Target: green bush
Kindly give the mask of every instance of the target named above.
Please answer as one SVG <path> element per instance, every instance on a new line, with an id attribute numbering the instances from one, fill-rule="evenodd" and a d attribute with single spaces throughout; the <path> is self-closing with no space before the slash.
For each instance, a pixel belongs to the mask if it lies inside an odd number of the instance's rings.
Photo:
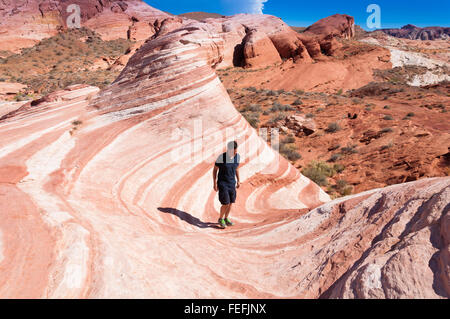
<path id="1" fill-rule="evenodd" d="M 304 175 L 320 186 L 324 186 L 328 185 L 328 181 L 327 178 L 330 177 L 334 176 L 336 172 L 334 168 L 328 165 L 324 162 L 318 161 L 314 161 L 307 165 L 307 167 L 302 170 L 302 174 Z"/>
<path id="2" fill-rule="evenodd" d="M 280 144 L 276 145 L 273 146 L 274 150 L 278 148 L 279 153 L 289 160 L 294 162 L 302 158 L 302 156 L 296 151 L 295 146 L 296 145 L 285 143 L 284 139 Z"/>
<path id="3" fill-rule="evenodd" d="M 260 113 L 256 112 L 245 112 L 241 114 L 244 116 L 244 117 L 249 123 L 252 127 L 257 128 L 259 125 L 260 121 L 259 116 L 260 118 Z"/>
<path id="4" fill-rule="evenodd" d="M 343 180 L 338 180 L 336 183 L 336 189 L 341 196 L 347 196 L 351 194 L 353 189 L 352 188 L 352 187 L 348 185 L 347 181 Z"/>
<path id="5" fill-rule="evenodd" d="M 289 160 L 294 162 L 302 158 L 300 154 L 295 150 L 287 147 L 281 146 L 280 147 L 280 153 L 284 156 Z"/>
<path id="6" fill-rule="evenodd" d="M 386 115 L 386 117 L 385 115 L 383 119 L 386 120 L 393 120 L 393 117 L 390 115 Z"/>

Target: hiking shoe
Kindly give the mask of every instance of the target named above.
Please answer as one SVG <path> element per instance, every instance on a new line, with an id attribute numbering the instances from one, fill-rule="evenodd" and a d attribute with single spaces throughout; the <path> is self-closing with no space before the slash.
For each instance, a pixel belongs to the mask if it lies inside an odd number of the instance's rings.
<path id="1" fill-rule="evenodd" d="M 224 219 L 220 219 L 218 220 L 219 226 L 220 228 L 225 229 L 227 225 Z"/>
<path id="2" fill-rule="evenodd" d="M 228 218 L 226 218 L 225 221 L 226 225 L 228 226 L 232 226 L 235 224 Z"/>

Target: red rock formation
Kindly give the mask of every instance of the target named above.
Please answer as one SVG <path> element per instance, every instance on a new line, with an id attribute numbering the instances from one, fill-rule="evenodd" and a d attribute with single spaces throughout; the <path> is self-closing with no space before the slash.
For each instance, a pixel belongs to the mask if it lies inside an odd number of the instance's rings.
<path id="1" fill-rule="evenodd" d="M 343 38 L 349 39 L 354 37 L 355 33 L 355 29 L 354 18 L 347 15 L 336 14 L 320 20 L 307 28 L 303 33 L 308 33 L 316 35 L 320 37 L 325 37 L 330 35 L 338 37 Z"/>
<path id="2" fill-rule="evenodd" d="M 280 55 L 275 47 L 273 43 L 268 36 L 264 33 L 257 30 L 250 30 L 246 36 L 243 41 L 244 43 L 244 51 L 245 67 L 263 67 L 274 64 L 283 62 Z"/>
<path id="3" fill-rule="evenodd" d="M 141 0 L 104 0 L 100 1 L 84 0 L 74 0 L 69 2 L 52 0 L 32 0 L 28 1 L 22 0 L 5 0 L 0 3 L 0 32 L 2 39 L 0 50 L 18 51 L 22 48 L 32 46 L 40 40 L 55 35 L 60 30 L 67 27 L 67 19 L 74 11 L 66 12 L 70 4 L 80 5 L 81 21 L 81 26 L 89 28 L 99 33 L 105 41 L 120 38 L 130 38 L 136 41 L 142 41 L 154 34 L 153 24 L 156 19 L 169 17 L 169 15 L 149 6 Z"/>
<path id="4" fill-rule="evenodd" d="M 9 96 L 13 96 L 18 93 L 24 90 L 27 86 L 23 84 L 19 83 L 0 82 L 0 98 L 1 100 L 5 99 Z"/>
<path id="5" fill-rule="evenodd" d="M 211 163 L 195 160 L 198 151 L 211 149 L 211 156 L 224 145 L 213 137 L 191 154 L 192 160 L 173 161 L 170 153 L 188 145 L 188 140 L 170 141 L 170 127 L 178 126 L 182 131 L 191 129 L 185 119 L 205 117 L 210 135 L 213 128 L 224 130 L 228 127 L 244 133 L 245 141 L 241 145 L 258 141 L 238 115 L 225 116 L 233 109 L 220 92 L 220 84 L 197 86 L 197 95 L 189 97 L 187 93 L 196 88 L 193 83 L 187 83 L 183 101 L 177 104 L 175 95 L 148 106 L 148 113 L 135 113 L 127 120 L 124 113 L 110 112 L 100 116 L 87 113 L 85 96 L 96 92 L 95 88 L 82 88 L 60 93 L 61 102 L 48 102 L 0 123 L 0 186 L 2 218 L 0 222 L 0 294 L 1 298 L 160 297 L 339 298 L 444 298 L 449 297 L 449 226 L 450 178 L 434 178 L 375 190 L 329 202 L 309 212 L 297 208 L 316 205 L 317 188 L 302 177 L 284 161 L 275 174 L 254 174 L 255 154 L 247 153 L 242 170 L 244 180 L 233 216 L 238 224 L 224 231 L 213 228 L 219 205 L 210 183 Z M 110 99 L 128 99 L 136 93 L 130 92 L 133 80 L 129 78 L 121 97 L 114 95 Z M 166 84 L 160 93 L 161 98 L 168 93 Z M 167 74 L 154 77 L 154 85 Z M 184 63 L 180 62 L 171 66 L 179 69 Z"/>
<path id="6" fill-rule="evenodd" d="M 309 27 L 302 33 L 301 32 L 300 37 L 305 44 L 311 56 L 316 59 L 321 57 L 323 52 L 327 55 L 334 55 L 337 50 L 343 46 L 335 38 L 340 38 L 349 39 L 355 37 L 355 29 L 354 18 L 347 15 L 336 14 L 320 20 Z"/>
<path id="7" fill-rule="evenodd" d="M 450 200 L 450 178 L 430 179 L 371 191 L 331 202 L 309 211 L 330 200 L 326 194 L 268 146 L 236 110 L 214 70 L 226 57 L 226 32 L 218 32 L 217 25 L 193 22 L 158 35 L 144 44 L 131 58 L 117 80 L 90 101 L 88 97 L 98 92 L 97 88 L 78 86 L 56 93 L 52 99 L 23 109 L 0 122 L 0 212 L 0 298 L 118 298 L 122 297 L 195 298 L 378 297 L 449 297 L 448 276 L 448 204 Z M 211 173 L 213 162 L 230 138 L 238 141 L 242 158 L 241 175 L 242 183 L 233 215 L 236 225 L 224 231 L 214 228 L 220 205 L 212 188 Z M 267 33 L 277 49 L 290 47 L 298 56 L 295 39 L 285 47 L 275 45 L 276 40 L 291 38 L 289 32 Z"/>
<path id="8" fill-rule="evenodd" d="M 59 93 L 62 101 L 45 102 L 22 110 L 0 123 L 0 169 L 2 173 L 1 193 L 7 195 L 0 208 L 7 215 L 0 223 L 2 246 L 0 297 L 94 297 L 133 296 L 137 297 L 212 296 L 251 296 L 270 297 L 287 293 L 271 283 L 259 287 L 259 281 L 274 264 L 263 260 L 248 280 L 241 280 L 242 269 L 251 265 L 249 258 L 258 258 L 258 251 L 249 254 L 240 262 L 222 257 L 221 263 L 212 250 L 219 250 L 214 243 L 228 233 L 213 228 L 220 207 L 211 183 L 211 171 L 214 160 L 229 139 L 238 140 L 242 157 L 241 177 L 243 182 L 234 216 L 237 225 L 232 231 L 244 232 L 250 227 L 256 231 L 246 244 L 236 242 L 238 255 L 249 250 L 259 231 L 273 228 L 280 218 L 296 218 L 309 209 L 329 200 L 328 196 L 316 185 L 302 175 L 263 141 L 235 109 L 212 68 L 221 60 L 222 40 L 203 24 L 193 23 L 180 30 L 168 33 L 144 44 L 131 59 L 119 78 L 96 98 L 86 113 L 87 100 L 82 97 L 95 91 L 92 87 Z M 186 276 L 184 267 L 190 258 L 179 250 L 206 255 L 200 263 L 209 263 L 216 270 L 206 275 L 204 266 L 194 267 Z M 25 236 L 11 236 L 20 230 L 35 234 L 37 255 L 14 255 L 31 240 Z M 176 273 L 184 273 L 184 281 L 174 281 Z M 143 277 L 151 279 L 148 285 L 142 282 Z M 257 240 L 260 246 L 271 242 Z M 19 211 L 25 222 L 17 219 Z"/>
<path id="9" fill-rule="evenodd" d="M 330 282 L 335 279 L 339 279 L 323 293 L 323 298 L 450 298 L 450 242 L 449 238 L 450 228 L 450 178 L 434 178 L 362 193 L 333 206 L 330 217 L 334 214 L 340 223 L 332 225 L 327 231 L 332 240 L 333 255 L 326 258 L 327 252 L 320 253 L 316 258 L 328 260 L 320 265 L 328 273 L 326 281 Z"/>

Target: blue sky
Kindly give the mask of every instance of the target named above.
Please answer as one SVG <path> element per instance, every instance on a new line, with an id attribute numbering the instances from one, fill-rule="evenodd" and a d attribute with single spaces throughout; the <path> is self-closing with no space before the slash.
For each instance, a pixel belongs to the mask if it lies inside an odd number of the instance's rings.
<path id="1" fill-rule="evenodd" d="M 450 0 L 429 0 L 425 1 L 411 0 L 373 0 L 369 1 L 361 0 L 310 0 L 306 1 L 278 0 L 191 0 L 187 1 L 173 0 L 144 0 L 150 5 L 161 10 L 176 14 L 188 12 L 199 11 L 219 13 L 225 15 L 230 15 L 243 12 L 248 13 L 262 12 L 280 17 L 287 23 L 294 26 L 307 26 L 320 19 L 336 13 L 349 14 L 355 18 L 356 23 L 367 29 L 366 21 L 370 14 L 366 12 L 368 5 L 373 4 L 379 5 L 381 9 L 381 28 L 388 28 L 400 27 L 407 24 L 413 24 L 420 27 L 431 26 L 443 26 L 450 27 Z"/>

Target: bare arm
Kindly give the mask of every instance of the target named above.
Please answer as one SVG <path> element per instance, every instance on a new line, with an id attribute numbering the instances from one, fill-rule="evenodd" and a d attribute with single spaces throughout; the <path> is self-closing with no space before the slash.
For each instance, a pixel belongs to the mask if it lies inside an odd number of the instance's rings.
<path id="1" fill-rule="evenodd" d="M 214 166 L 213 173 L 214 190 L 217 192 L 218 191 L 217 184 L 217 176 L 218 168 L 215 164 Z"/>
<path id="2" fill-rule="evenodd" d="M 237 185 L 237 188 L 241 187 L 240 186 L 240 181 L 239 168 L 236 168 Z"/>

